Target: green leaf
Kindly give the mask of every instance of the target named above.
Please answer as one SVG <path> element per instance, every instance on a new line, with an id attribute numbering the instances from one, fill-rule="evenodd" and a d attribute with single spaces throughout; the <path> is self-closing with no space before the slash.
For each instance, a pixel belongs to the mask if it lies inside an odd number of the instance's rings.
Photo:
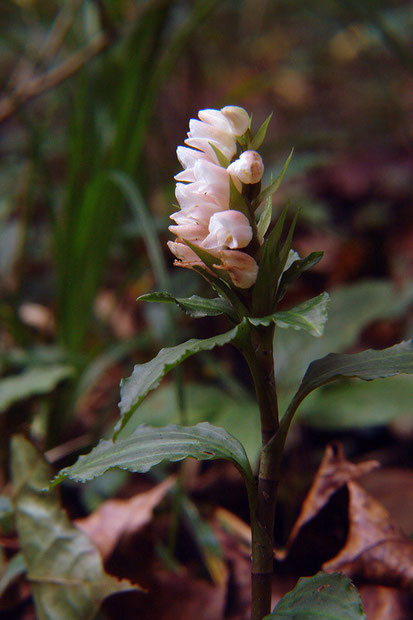
<path id="1" fill-rule="evenodd" d="M 193 270 L 200 274 L 210 284 L 214 291 L 227 300 L 237 314 L 237 322 L 240 322 L 244 316 L 248 315 L 248 310 L 237 294 L 226 282 L 201 268 L 201 267 L 194 266 Z"/>
<path id="2" fill-rule="evenodd" d="M 272 196 L 278 189 L 282 181 L 291 160 L 294 150 L 295 149 L 291 149 L 290 153 L 287 159 L 279 176 L 266 188 L 260 193 L 253 203 L 253 209 L 255 210 L 265 201 Z"/>
<path id="3" fill-rule="evenodd" d="M 272 216 L 272 201 L 270 196 L 266 202 L 265 206 L 261 214 L 257 224 L 257 232 L 259 241 L 262 242 L 266 233 L 271 222 Z"/>
<path id="4" fill-rule="evenodd" d="M 182 241 L 192 250 L 205 265 L 220 277 L 222 277 L 221 272 L 216 270 L 215 266 L 221 264 L 221 260 L 208 252 L 204 249 L 192 243 L 187 240 L 183 239 Z"/>
<path id="5" fill-rule="evenodd" d="M 339 573 L 328 574 L 320 572 L 312 577 L 304 577 L 300 579 L 294 589 L 285 595 L 278 603 L 271 614 L 266 616 L 264 620 L 277 620 L 283 618 L 295 619 L 299 620 L 324 618 L 328 620 L 364 620 L 366 617 L 363 611 L 361 599 L 357 590 L 348 577 Z"/>
<path id="6" fill-rule="evenodd" d="M 277 291 L 277 302 L 283 298 L 287 290 L 299 277 L 303 272 L 309 270 L 314 266 L 322 259 L 324 252 L 320 251 L 318 252 L 314 252 L 302 259 L 296 260 L 290 266 L 282 275 Z"/>
<path id="7" fill-rule="evenodd" d="M 179 507 L 187 529 L 189 529 L 198 551 L 209 574 L 209 577 L 216 583 L 222 583 L 222 574 L 226 572 L 225 564 L 222 555 L 222 550 L 216 534 L 211 524 L 204 518 L 202 518 L 196 505 L 190 500 L 186 494 L 181 494 Z"/>
<path id="8" fill-rule="evenodd" d="M 46 394 L 54 390 L 60 382 L 72 376 L 74 371 L 73 367 L 59 364 L 28 369 L 18 375 L 4 378 L 0 380 L 0 412 L 3 412 L 14 403 L 35 395 Z"/>
<path id="9" fill-rule="evenodd" d="M 262 144 L 265 138 L 268 126 L 274 113 L 271 113 L 263 123 L 258 130 L 251 142 L 249 146 L 250 150 L 258 150 Z"/>
<path id="10" fill-rule="evenodd" d="M 261 249 L 262 254 L 257 275 L 257 279 L 252 292 L 252 305 L 254 314 L 266 314 L 272 311 L 272 302 L 276 289 L 278 278 L 274 278 L 274 274 L 279 271 L 280 255 L 279 244 L 288 208 L 287 206 L 280 215 L 275 225 Z"/>
<path id="11" fill-rule="evenodd" d="M 174 347 L 162 349 L 155 358 L 149 362 L 135 366 L 131 377 L 121 382 L 121 400 L 119 405 L 122 417 L 116 428 L 115 438 L 147 394 L 158 386 L 162 378 L 171 370 L 188 357 L 198 352 L 212 349 L 217 346 L 221 346 L 233 342 L 247 326 L 245 320 L 242 323 L 225 333 L 206 339 L 192 339 Z"/>
<path id="12" fill-rule="evenodd" d="M 109 178 L 120 188 L 128 202 L 136 222 L 142 232 L 142 237 L 145 244 L 148 256 L 158 285 L 162 288 L 169 288 L 169 277 L 160 241 L 155 226 L 153 217 L 149 210 L 137 185 L 129 175 L 121 171 L 113 171 L 109 173 Z"/>
<path id="13" fill-rule="evenodd" d="M 11 463 L 17 531 L 22 552 L 27 569 L 27 578 L 31 584 L 37 613 L 36 617 L 40 620 L 48 620 L 55 618 L 66 620 L 90 619 L 94 618 L 103 599 L 112 593 L 135 589 L 128 581 L 120 581 L 104 572 L 100 554 L 87 535 L 73 525 L 60 505 L 57 490 L 47 491 L 52 471 L 34 447 L 23 436 L 15 436 L 12 441 L 12 456 Z"/>
<path id="14" fill-rule="evenodd" d="M 0 581 L 0 598 L 4 593 L 8 588 L 8 587 L 18 580 L 20 577 L 26 573 L 26 565 L 22 553 L 16 553 L 13 557 L 9 562 L 5 571 L 1 576 Z"/>
<path id="15" fill-rule="evenodd" d="M 245 215 L 248 219 L 252 226 L 251 216 L 249 208 L 247 203 L 243 195 L 239 192 L 234 183 L 230 175 L 230 209 L 239 211 Z"/>
<path id="16" fill-rule="evenodd" d="M 413 374 L 413 339 L 382 350 L 368 350 L 353 354 L 340 354 L 330 353 L 325 357 L 311 363 L 303 379 L 296 397 L 301 400 L 307 394 L 324 384 L 342 377 L 353 377 L 368 381 L 380 378 L 384 378 L 400 374 Z"/>
<path id="17" fill-rule="evenodd" d="M 153 292 L 139 296 L 138 301 L 169 303 L 175 303 L 185 312 L 194 318 L 199 318 L 207 316 L 216 316 L 225 314 L 234 320 L 236 318 L 232 306 L 226 300 L 221 297 L 210 299 L 194 295 L 188 298 L 177 298 L 170 294 L 165 292 Z"/>
<path id="18" fill-rule="evenodd" d="M 304 331 L 296 332 L 289 330 L 276 330 L 275 341 L 275 346 L 277 353 L 275 357 L 277 384 L 280 402 L 280 410 L 285 409 L 297 390 L 309 364 L 314 360 L 322 357 L 332 351 L 339 353 L 353 346 L 357 341 L 361 330 L 373 321 L 400 316 L 413 304 L 413 284 L 402 288 L 394 286 L 393 282 L 386 280 L 369 280 L 346 286 L 330 292 L 329 319 L 325 327 L 323 338 L 315 339 Z"/>
<path id="19" fill-rule="evenodd" d="M 274 438 L 274 442 L 282 442 L 285 438 L 294 415 L 298 407 L 304 398 L 314 390 L 327 383 L 342 378 L 357 378 L 368 381 L 379 378 L 384 378 L 400 374 L 413 374 L 413 341 L 409 340 L 383 350 L 368 350 L 354 354 L 338 354 L 330 353 L 326 357 L 312 362 L 306 372 L 299 388 L 281 421 L 279 433 Z M 273 440 L 266 445 L 270 451 Z"/>
<path id="20" fill-rule="evenodd" d="M 223 428 L 237 439 L 243 446 L 251 463 L 256 463 L 260 446 L 259 410 L 255 399 L 251 398 L 248 392 L 241 391 L 233 393 L 213 385 L 202 383 L 185 383 L 185 401 L 186 409 L 185 414 L 188 425 L 192 426 L 204 421 Z M 117 441 L 127 437 L 141 424 L 146 424 L 157 427 L 180 423 L 180 412 L 175 393 L 175 386 L 169 381 L 150 393 L 119 433 Z"/>
<path id="21" fill-rule="evenodd" d="M 215 153 L 218 160 L 219 165 L 225 168 L 228 168 L 230 161 L 212 142 L 209 142 L 210 147 L 211 146 Z"/>
<path id="22" fill-rule="evenodd" d="M 178 462 L 188 457 L 203 460 L 226 459 L 233 463 L 242 474 L 247 481 L 253 481 L 253 476 L 249 462 L 244 449 L 241 444 L 223 429 L 204 422 L 192 427 L 174 425 L 158 428 L 142 425 L 137 427 L 135 431 L 125 439 L 119 439 L 115 442 L 102 440 L 89 454 L 80 456 L 75 464 L 60 471 L 52 484 L 56 484 L 67 478 L 80 482 L 84 482 L 102 474 L 112 468 L 117 467 L 133 472 L 145 473 L 155 466 L 164 461 Z"/>
<path id="23" fill-rule="evenodd" d="M 329 295 L 325 292 L 320 295 L 305 302 L 287 311 L 277 312 L 272 315 L 260 318 L 252 318 L 248 317 L 248 321 L 255 326 L 267 326 L 273 323 L 282 328 L 292 327 L 296 330 L 304 330 L 314 336 L 319 337 L 323 334 L 324 327 L 327 320 Z"/>
<path id="24" fill-rule="evenodd" d="M 340 429 L 365 428 L 369 426 L 387 425 L 395 420 L 413 419 L 413 379 L 406 374 L 388 378 L 384 381 L 365 382 L 353 380 L 347 380 L 336 383 L 329 384 L 315 391 L 304 400 L 300 407 L 300 419 L 304 419 L 306 424 L 319 428 Z"/>
<path id="25" fill-rule="evenodd" d="M 11 534 L 14 529 L 14 512 L 12 504 L 10 498 L 4 495 L 0 495 L 0 528 L 3 535 Z"/>
<path id="26" fill-rule="evenodd" d="M 299 212 L 297 211 L 294 216 L 288 232 L 287 236 L 281 249 L 279 253 L 279 264 L 276 272 L 274 278 L 278 282 L 288 263 L 288 259 L 292 252 L 291 248 L 292 240 L 296 225 L 298 217 Z"/>

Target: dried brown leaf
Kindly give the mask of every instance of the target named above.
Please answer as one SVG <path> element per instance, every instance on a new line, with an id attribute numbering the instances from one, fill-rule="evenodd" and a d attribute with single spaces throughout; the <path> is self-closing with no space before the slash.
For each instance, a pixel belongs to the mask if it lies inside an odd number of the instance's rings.
<path id="1" fill-rule="evenodd" d="M 152 518 L 154 508 L 159 504 L 175 483 L 175 477 L 170 477 L 150 490 L 126 500 L 115 499 L 104 502 L 97 511 L 86 517 L 75 521 L 76 525 L 87 534 L 98 548 L 104 560 L 110 556 L 120 539 L 125 536 L 135 533 L 147 524 Z"/>
<path id="2" fill-rule="evenodd" d="M 388 512 L 356 482 L 348 482 L 349 502 L 348 510 L 349 520 L 349 531 L 345 546 L 334 558 L 324 563 L 323 568 L 326 572 L 342 571 L 351 577 L 360 579 L 367 582 L 400 587 L 406 587 L 413 582 L 413 544 L 392 520 Z"/>
<path id="3" fill-rule="evenodd" d="M 401 591 L 395 588 L 385 586 L 371 585 L 364 585 L 359 588 L 359 592 L 361 597 L 364 611 L 368 620 L 408 620 L 412 618 L 413 610 L 407 593 Z"/>
<path id="4" fill-rule="evenodd" d="M 286 548 L 290 548 L 303 526 L 316 516 L 329 501 L 336 491 L 350 481 L 363 475 L 379 467 L 378 461 L 367 461 L 363 463 L 354 464 L 346 460 L 343 454 L 343 450 L 341 444 L 335 443 L 327 446 L 322 462 L 317 472 L 310 490 L 304 502 L 297 520 L 290 535 Z"/>

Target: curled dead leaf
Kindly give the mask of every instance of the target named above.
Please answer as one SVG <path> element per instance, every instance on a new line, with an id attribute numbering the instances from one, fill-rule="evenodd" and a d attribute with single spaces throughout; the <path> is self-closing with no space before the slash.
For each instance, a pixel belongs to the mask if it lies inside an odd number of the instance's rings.
<path id="1" fill-rule="evenodd" d="M 324 563 L 323 568 L 326 572 L 342 571 L 352 578 L 356 578 L 367 582 L 399 587 L 408 587 L 413 581 L 413 544 L 393 521 L 385 508 L 364 490 L 358 483 L 348 482 L 347 486 L 349 494 L 348 514 L 349 518 L 349 531 L 345 546 L 334 558 Z"/>
<path id="2" fill-rule="evenodd" d="M 343 454 L 342 445 L 337 443 L 327 445 L 322 462 L 317 472 L 310 490 L 304 502 L 297 520 L 289 537 L 287 545 L 287 549 L 291 547 L 293 542 L 305 524 L 315 517 L 341 487 L 350 481 L 364 475 L 380 466 L 377 461 L 367 461 L 363 463 L 354 464 L 346 460 Z"/>

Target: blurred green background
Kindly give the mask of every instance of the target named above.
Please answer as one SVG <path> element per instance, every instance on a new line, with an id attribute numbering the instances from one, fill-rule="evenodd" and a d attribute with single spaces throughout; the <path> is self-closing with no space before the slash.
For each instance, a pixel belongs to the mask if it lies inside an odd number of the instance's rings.
<path id="1" fill-rule="evenodd" d="M 174 150 L 185 138 L 189 120 L 201 108 L 241 105 L 252 114 L 255 129 L 274 111 L 263 151 L 267 177 L 278 172 L 293 145 L 296 151 L 283 185 L 274 198 L 274 214 L 289 201 L 293 210 L 302 208 L 294 247 L 301 253 L 325 249 L 325 257 L 316 270 L 305 277 L 285 302 L 287 306 L 327 289 L 332 295 L 331 320 L 321 341 L 286 330 L 277 334 L 277 369 L 282 403 L 296 386 L 310 361 L 329 352 L 386 347 L 412 335 L 413 261 L 412 181 L 413 55 L 412 49 L 413 9 L 411 2 L 384 0 L 287 0 L 99 1 L 3 0 L 1 4 L 0 75 L 0 181 L 0 432 L 4 438 L 26 427 L 45 449 L 64 444 L 58 458 L 94 442 L 116 420 L 119 379 L 130 374 L 133 363 L 148 361 L 160 348 L 193 336 L 204 337 L 228 328 L 223 319 L 194 320 L 158 307 L 134 302 L 138 294 L 165 288 L 178 295 L 209 294 L 198 275 L 174 268 L 166 247 L 168 219 L 174 200 L 174 175 L 179 169 Z M 177 421 L 183 410 L 188 422 L 208 419 L 239 436 L 254 456 L 259 435 L 250 381 L 235 352 L 226 351 L 202 356 L 183 369 L 183 389 L 176 391 L 170 378 L 142 407 L 142 421 L 158 424 Z M 403 377 L 366 386 L 353 382 L 323 389 L 309 401 L 300 419 L 323 430 L 406 423 L 406 433 L 412 433 L 412 381 Z M 1 457 L 4 464 L 8 451 L 4 440 Z"/>

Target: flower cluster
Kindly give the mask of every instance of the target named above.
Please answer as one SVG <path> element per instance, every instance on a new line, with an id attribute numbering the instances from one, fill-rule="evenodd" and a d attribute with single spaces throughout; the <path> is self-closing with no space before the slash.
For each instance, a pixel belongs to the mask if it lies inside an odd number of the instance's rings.
<path id="1" fill-rule="evenodd" d="M 200 120 L 190 119 L 188 137 L 185 141 L 186 146 L 178 146 L 177 156 L 184 169 L 176 177 L 176 197 L 181 209 L 170 216 L 176 224 L 169 227 L 170 231 L 176 235 L 176 241 L 167 243 L 170 249 L 177 259 L 175 265 L 190 268 L 197 266 L 208 269 L 196 252 L 192 250 L 186 242 L 207 252 L 218 259 L 213 267 L 228 274 L 233 285 L 240 288 L 246 289 L 254 285 L 259 267 L 253 257 L 245 250 L 253 238 L 253 231 L 249 218 L 240 211 L 230 208 L 230 178 L 239 192 L 244 185 L 260 183 L 263 172 L 263 164 L 260 155 L 254 151 L 244 151 L 237 157 L 237 140 L 249 129 L 250 119 L 247 112 L 240 107 L 226 106 L 219 111 L 210 109 L 200 111 L 198 115 Z M 232 162 L 226 167 L 222 165 L 222 161 Z M 225 157 L 218 157 L 219 152 Z"/>

